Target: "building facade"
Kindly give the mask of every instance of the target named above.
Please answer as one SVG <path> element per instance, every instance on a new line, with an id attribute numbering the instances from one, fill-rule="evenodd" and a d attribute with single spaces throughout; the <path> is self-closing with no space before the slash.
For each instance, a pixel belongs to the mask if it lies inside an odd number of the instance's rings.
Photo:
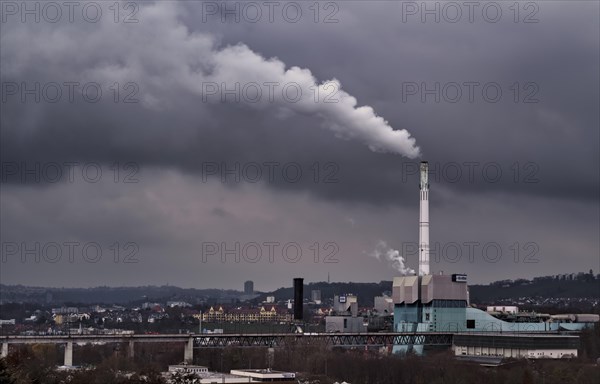
<path id="1" fill-rule="evenodd" d="M 489 334 L 475 333 L 473 334 L 458 334 L 454 335 L 452 348 L 456 357 L 457 356 L 494 357 L 509 358 L 530 358 L 535 359 L 542 358 L 549 359 L 572 358 L 578 356 L 579 336 L 532 334 Z"/>
<path id="2" fill-rule="evenodd" d="M 272 306 L 269 310 L 263 306 L 259 308 L 239 308 L 225 309 L 221 307 L 216 308 L 212 307 L 206 312 L 202 312 L 202 322 L 242 322 L 251 323 L 256 322 L 260 323 L 279 322 L 290 322 L 292 319 L 292 314 L 286 310 Z"/>

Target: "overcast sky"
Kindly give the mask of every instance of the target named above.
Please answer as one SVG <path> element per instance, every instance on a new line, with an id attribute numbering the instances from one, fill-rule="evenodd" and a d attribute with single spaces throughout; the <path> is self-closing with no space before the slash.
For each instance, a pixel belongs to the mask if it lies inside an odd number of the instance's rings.
<path id="1" fill-rule="evenodd" d="M 396 249 L 408 268 L 417 269 L 418 214 L 418 161 L 430 162 L 432 272 L 467 273 L 471 283 L 600 269 L 599 151 L 600 59 L 599 2 L 593 1 L 479 2 L 422 3 L 381 1 L 235 2 L 167 1 L 119 3 L 100 1 L 73 6 L 2 2 L 0 39 L 1 91 L 1 283 L 73 287 L 171 284 L 185 287 L 242 289 L 244 280 L 253 280 L 258 291 L 290 286 L 295 276 L 308 281 L 370 281 L 390 280 L 399 273 L 385 255 Z"/>

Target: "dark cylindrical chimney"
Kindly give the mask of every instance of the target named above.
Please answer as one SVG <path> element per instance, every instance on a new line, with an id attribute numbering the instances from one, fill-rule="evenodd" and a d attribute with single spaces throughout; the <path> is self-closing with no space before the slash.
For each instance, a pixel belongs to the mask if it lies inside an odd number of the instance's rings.
<path id="1" fill-rule="evenodd" d="M 294 278 L 294 320 L 303 320 L 303 278 Z"/>

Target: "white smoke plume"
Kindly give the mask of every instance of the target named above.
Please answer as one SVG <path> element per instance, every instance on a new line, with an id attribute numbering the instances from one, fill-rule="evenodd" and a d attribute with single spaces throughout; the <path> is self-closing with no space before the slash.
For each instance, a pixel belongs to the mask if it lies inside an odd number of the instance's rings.
<path id="1" fill-rule="evenodd" d="M 225 80 L 231 84 L 251 81 L 261 84 L 271 81 L 283 85 L 294 85 L 290 93 L 301 94 L 299 101 L 291 102 L 279 92 L 274 92 L 274 102 L 297 112 L 315 114 L 323 117 L 323 125 L 341 138 L 355 139 L 364 142 L 373 151 L 399 154 L 412 158 L 418 157 L 420 152 L 409 132 L 405 130 L 395 130 L 381 117 L 377 116 L 370 106 L 357 106 L 357 99 L 340 89 L 342 84 L 336 79 L 317 83 L 310 70 L 297 67 L 285 68 L 285 64 L 277 59 L 265 59 L 243 44 L 212 51 L 212 60 L 216 70 L 207 80 L 217 83 Z M 301 89 L 300 93 L 294 90 Z"/>
<path id="2" fill-rule="evenodd" d="M 369 106 L 358 106 L 356 98 L 343 91 L 338 80 L 318 82 L 309 69 L 290 67 L 277 58 L 265 58 L 244 44 L 222 46 L 217 43 L 218 38 L 206 31 L 192 31 L 181 21 L 186 9 L 175 2 L 159 1 L 140 5 L 136 24 L 114 23 L 110 17 L 104 17 L 98 24 L 79 26 L 72 24 L 31 25 L 23 23 L 14 23 L 3 27 L 3 75 L 9 78 L 18 78 L 25 73 L 45 71 L 48 78 L 58 82 L 60 78 L 113 82 L 136 82 L 139 86 L 139 98 L 145 107 L 155 109 L 177 107 L 172 95 L 197 95 L 199 108 L 210 102 L 221 103 L 220 93 L 215 95 L 213 85 L 224 86 L 229 90 L 234 89 L 238 83 L 241 89 L 251 82 L 259 85 L 263 94 L 257 102 L 248 102 L 246 97 L 236 102 L 250 108 L 259 108 L 276 116 L 289 116 L 290 112 L 320 116 L 323 127 L 332 131 L 337 137 L 364 142 L 372 151 L 398 154 L 411 158 L 419 157 L 420 152 L 409 132 L 404 129 L 395 130 Z M 265 83 L 278 84 L 271 96 Z M 291 85 L 288 91 L 289 98 L 283 95 L 282 86 Z M 250 98 L 254 97 L 256 88 L 246 88 Z M 226 96 L 225 103 L 234 102 L 231 96 Z M 331 95 L 329 102 L 324 99 Z M 296 100 L 297 93 L 302 95 Z"/>
<path id="3" fill-rule="evenodd" d="M 385 241 L 381 240 L 378 243 L 373 252 L 369 253 L 369 256 L 376 258 L 378 261 L 383 259 L 389 263 L 400 275 L 411 275 L 415 274 L 415 271 L 405 265 L 405 260 L 398 250 L 393 249 L 388 247 Z"/>

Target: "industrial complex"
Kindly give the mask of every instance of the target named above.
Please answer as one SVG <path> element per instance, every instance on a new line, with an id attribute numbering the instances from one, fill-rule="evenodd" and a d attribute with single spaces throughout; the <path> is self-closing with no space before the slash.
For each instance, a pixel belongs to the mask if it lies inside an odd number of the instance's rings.
<path id="1" fill-rule="evenodd" d="M 430 273 L 429 256 L 429 197 L 428 162 L 421 162 L 420 168 L 419 266 L 417 275 L 397 277 L 393 280 L 394 332 L 437 333 L 453 333 L 453 349 L 457 356 L 522 357 L 530 357 L 559 358 L 577 355 L 578 337 L 566 333 L 584 329 L 599 320 L 599 315 L 565 315 L 530 318 L 519 317 L 517 308 L 492 307 L 485 311 L 470 306 L 466 274 L 434 274 Z M 401 353 L 411 351 L 420 354 L 424 352 L 424 343 L 394 345 L 394 352 Z"/>

